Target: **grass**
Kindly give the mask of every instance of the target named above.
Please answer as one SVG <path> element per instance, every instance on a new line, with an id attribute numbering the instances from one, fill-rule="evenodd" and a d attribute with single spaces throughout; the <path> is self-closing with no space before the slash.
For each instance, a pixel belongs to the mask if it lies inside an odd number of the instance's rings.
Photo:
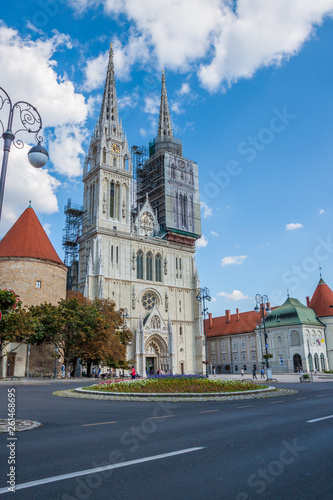
<path id="1" fill-rule="evenodd" d="M 266 388 L 267 386 L 253 384 L 251 380 L 247 382 L 235 380 L 211 380 L 203 378 L 187 378 L 142 379 L 138 380 L 118 381 L 113 381 L 103 382 L 89 387 L 85 387 L 86 390 L 94 390 L 102 392 L 126 393 L 155 394 L 153 393 L 163 394 L 174 393 L 172 394 L 193 393 L 218 393 L 241 392 Z"/>

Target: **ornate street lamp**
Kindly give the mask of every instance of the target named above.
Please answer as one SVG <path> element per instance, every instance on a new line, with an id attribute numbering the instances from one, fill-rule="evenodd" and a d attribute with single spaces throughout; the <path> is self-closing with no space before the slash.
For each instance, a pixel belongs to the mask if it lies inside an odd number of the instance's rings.
<path id="1" fill-rule="evenodd" d="M 256 294 L 255 298 L 256 302 L 256 305 L 254 309 L 255 312 L 261 312 L 261 316 L 263 324 L 263 330 L 265 342 L 265 352 L 267 377 L 268 379 L 268 370 L 269 366 L 268 355 L 268 337 L 266 329 L 265 318 L 265 313 L 267 314 L 271 313 L 271 310 L 269 304 L 269 300 L 267 296 L 268 295 L 264 295 Z"/>
<path id="2" fill-rule="evenodd" d="M 205 287 L 206 288 L 202 288 L 198 289 L 198 293 L 196 297 L 198 301 L 203 303 L 204 328 L 205 342 L 205 354 L 206 374 L 206 378 L 210 377 L 209 376 L 208 371 L 208 367 L 207 346 L 207 342 L 206 325 L 205 318 L 208 311 L 208 309 L 205 305 L 205 301 L 211 301 L 211 298 L 209 289 Z"/>
<path id="3" fill-rule="evenodd" d="M 20 132 L 27 132 L 35 134 L 37 145 L 31 148 L 28 153 L 28 159 L 31 165 L 36 168 L 40 168 L 44 166 L 48 159 L 48 153 L 46 149 L 41 146 L 42 136 L 38 135 L 42 127 L 42 120 L 40 115 L 36 108 L 30 104 L 24 101 L 19 101 L 13 104 L 9 96 L 4 89 L 0 87 L 0 112 L 7 103 L 9 108 L 7 128 L 5 129 L 4 123 L 0 120 L 0 133 L 4 141 L 2 166 L 0 182 L 0 221 L 1 219 L 5 183 L 9 154 L 12 142 L 19 149 L 23 149 L 24 143 L 21 139 L 16 139 L 16 134 Z M 20 121 L 19 128 L 13 132 L 13 119 L 16 110 Z"/>

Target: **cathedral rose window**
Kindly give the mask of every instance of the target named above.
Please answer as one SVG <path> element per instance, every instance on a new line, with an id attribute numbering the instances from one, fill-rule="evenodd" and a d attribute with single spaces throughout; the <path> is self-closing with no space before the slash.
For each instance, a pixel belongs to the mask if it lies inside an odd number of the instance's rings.
<path id="1" fill-rule="evenodd" d="M 155 294 L 151 292 L 147 292 L 143 295 L 142 300 L 142 304 L 144 308 L 148 311 L 151 311 L 156 303 L 157 303 L 157 299 Z"/>

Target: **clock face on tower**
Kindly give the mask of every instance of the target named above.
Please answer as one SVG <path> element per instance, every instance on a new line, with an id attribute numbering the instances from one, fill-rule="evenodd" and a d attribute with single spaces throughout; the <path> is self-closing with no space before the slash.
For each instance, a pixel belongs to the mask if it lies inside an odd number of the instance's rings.
<path id="1" fill-rule="evenodd" d="M 119 153 L 120 151 L 120 147 L 119 145 L 114 143 L 112 146 L 112 151 L 116 153 Z"/>

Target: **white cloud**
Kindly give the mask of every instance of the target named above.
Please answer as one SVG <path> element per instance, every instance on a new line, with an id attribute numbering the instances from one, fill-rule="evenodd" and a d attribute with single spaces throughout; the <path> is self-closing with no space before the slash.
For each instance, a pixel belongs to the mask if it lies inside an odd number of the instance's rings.
<path id="1" fill-rule="evenodd" d="M 234 291 L 230 294 L 225 292 L 221 292 L 216 295 L 226 298 L 228 300 L 236 301 L 250 298 L 249 296 L 242 294 L 244 293 L 238 290 L 232 290 Z"/>
<path id="2" fill-rule="evenodd" d="M 160 104 L 160 96 L 158 95 L 148 95 L 144 97 L 144 112 L 148 114 L 159 114 Z"/>
<path id="3" fill-rule="evenodd" d="M 189 84 L 186 82 L 185 81 L 182 85 L 181 89 L 179 90 L 179 94 L 181 95 L 185 95 L 189 94 L 191 90 Z"/>
<path id="4" fill-rule="evenodd" d="M 55 138 L 49 141 L 49 154 L 56 170 L 61 174 L 66 175 L 69 177 L 76 177 L 82 174 L 82 162 L 85 152 L 81 144 L 88 138 L 88 131 L 84 128 L 73 125 L 63 125 L 63 126 L 55 128 Z"/>
<path id="5" fill-rule="evenodd" d="M 222 267 L 229 265 L 233 265 L 234 264 L 239 265 L 243 263 L 247 257 L 246 255 L 242 255 L 238 256 L 228 256 L 221 259 L 221 263 Z"/>
<path id="6" fill-rule="evenodd" d="M 28 206 L 30 200 L 33 208 L 36 212 L 50 214 L 58 211 L 58 206 L 56 194 L 57 189 L 61 183 L 51 175 L 46 167 L 39 169 L 32 167 L 29 162 L 27 156 L 30 146 L 26 145 L 19 150 L 12 146 L 8 166 L 4 195 L 3 212 L 1 222 L 1 234 L 4 235 Z"/>
<path id="7" fill-rule="evenodd" d="M 67 0 L 79 12 L 97 5 L 103 5 L 106 13 L 113 17 L 123 14 L 131 24 L 132 29 L 128 42 L 123 46 L 120 70 L 125 76 L 136 61 L 152 65 L 155 61 L 160 67 L 185 72 L 195 63 L 206 59 L 197 72 L 202 85 L 212 92 L 226 87 L 241 78 L 250 78 L 260 68 L 272 65 L 277 65 L 298 53 L 307 39 L 312 35 L 316 26 L 321 24 L 326 16 L 331 16 L 333 11 L 333 0 L 270 0 L 180 0 L 97 0 L 90 2 L 86 0 Z"/>
<path id="8" fill-rule="evenodd" d="M 206 218 L 211 217 L 213 213 L 213 209 L 206 204 L 205 202 L 201 201 L 200 205 L 202 210 L 203 210 L 203 217 Z"/>
<path id="9" fill-rule="evenodd" d="M 326 211 L 324 209 L 320 209 L 319 212 L 319 214 L 322 214 Z"/>
<path id="10" fill-rule="evenodd" d="M 204 248 L 208 245 L 208 241 L 206 237 L 203 234 L 196 242 L 196 247 L 197 249 Z"/>
<path id="11" fill-rule="evenodd" d="M 13 223 L 26 207 L 30 198 L 33 202 L 33 206 L 40 213 L 52 213 L 58 211 L 56 195 L 56 189 L 60 184 L 49 172 L 51 162 L 54 158 L 54 169 L 67 176 L 80 175 L 81 169 L 78 165 L 78 159 L 77 152 L 81 152 L 84 134 L 76 132 L 72 134 L 69 157 L 73 164 L 63 161 L 64 151 L 68 155 L 67 144 L 62 155 L 57 151 L 53 157 L 56 147 L 64 139 L 64 132 L 61 126 L 78 130 L 86 120 L 88 107 L 82 94 L 76 93 L 73 83 L 66 77 L 58 73 L 56 61 L 52 59 L 57 50 L 70 50 L 72 46 L 70 38 L 66 35 L 55 32 L 52 38 L 43 37 L 34 41 L 29 38 L 24 38 L 15 30 L 0 23 L 0 51 L 1 85 L 10 95 L 12 102 L 22 100 L 27 101 L 37 108 L 42 118 L 45 138 L 50 138 L 49 144 L 45 144 L 50 154 L 50 163 L 40 171 L 36 170 L 24 159 L 28 146 L 18 152 L 15 147 L 11 148 L 5 194 L 2 224 Z M 19 133 L 17 137 L 25 142 L 34 142 L 34 136 L 28 133 L 24 134 Z M 18 129 L 15 124 L 14 118 L 13 132 Z"/>
<path id="12" fill-rule="evenodd" d="M 286 225 L 286 230 L 293 230 L 298 229 L 303 227 L 303 224 L 299 223 L 291 223 Z"/>
<path id="13" fill-rule="evenodd" d="M 218 236 L 219 236 L 217 232 L 213 231 L 211 231 L 210 234 L 214 237 L 218 238 Z"/>
<path id="14" fill-rule="evenodd" d="M 217 302 L 217 301 L 216 297 L 211 297 L 211 301 L 215 303 Z"/>
<path id="15" fill-rule="evenodd" d="M 184 109 L 181 108 L 181 103 L 177 101 L 173 101 L 171 105 L 171 111 L 178 115 L 184 113 Z"/>

